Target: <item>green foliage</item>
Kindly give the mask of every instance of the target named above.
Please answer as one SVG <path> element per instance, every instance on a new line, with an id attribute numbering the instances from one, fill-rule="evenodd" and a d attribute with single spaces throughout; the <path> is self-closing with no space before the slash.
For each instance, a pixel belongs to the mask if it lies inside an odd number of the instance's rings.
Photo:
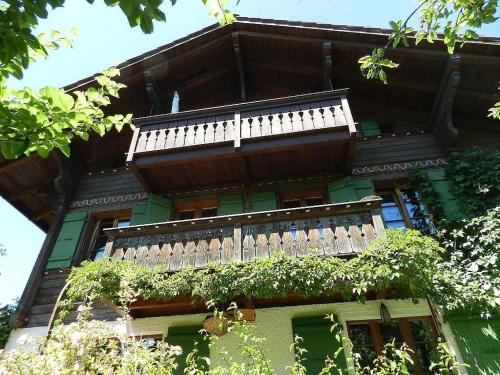
<path id="1" fill-rule="evenodd" d="M 66 94 L 64 90 L 51 87 L 43 87 L 38 93 L 31 89 L 27 88 L 16 90 L 4 86 L 0 88 L 0 148 L 5 159 L 14 159 L 24 154 L 28 155 L 33 152 L 37 152 L 41 157 L 47 157 L 52 149 L 59 148 L 65 155 L 69 156 L 70 150 L 70 144 L 73 137 L 79 137 L 84 140 L 88 140 L 89 133 L 93 132 L 102 136 L 113 128 L 120 132 L 125 125 L 131 126 L 131 115 L 117 115 L 105 116 L 102 107 L 109 105 L 112 97 L 118 97 L 119 90 L 125 86 L 112 80 L 120 73 L 117 69 L 109 69 L 96 78 L 99 86 L 90 88 L 85 91 L 76 91 L 72 94 Z"/>
<path id="2" fill-rule="evenodd" d="M 11 332 L 10 321 L 11 318 L 15 312 L 16 308 L 16 304 L 10 304 L 0 308 L 0 349 L 4 348 Z"/>
<path id="3" fill-rule="evenodd" d="M 369 290 L 381 291 L 392 288 L 396 297 L 413 298 L 431 296 L 435 303 L 448 309 L 479 307 L 485 309 L 491 307 L 492 292 L 471 286 L 456 287 L 461 274 L 442 259 L 443 250 L 434 239 L 422 235 L 417 231 L 388 230 L 385 237 L 374 241 L 360 256 L 350 259 L 334 257 L 321 257 L 309 256 L 300 258 L 290 257 L 279 252 L 269 259 L 257 259 L 254 263 L 234 262 L 222 265 L 212 264 L 203 269 L 184 269 L 175 273 L 168 273 L 164 266 L 152 268 L 128 262 L 121 262 L 110 259 L 84 263 L 81 267 L 73 269 L 69 277 L 71 285 L 67 292 L 68 300 L 67 304 L 87 298 L 91 300 L 106 299 L 125 307 L 137 298 L 165 300 L 182 295 L 223 304 L 228 303 L 242 297 L 253 298 L 283 295 L 293 292 L 303 296 L 342 295 L 345 300 L 364 300 L 364 294 Z M 467 299 L 463 298 L 464 288 L 467 293 Z"/>
<path id="4" fill-rule="evenodd" d="M 358 61 L 363 76 L 369 79 L 378 79 L 387 85 L 387 74 L 384 69 L 398 68 L 398 64 L 385 57 L 386 51 L 390 48 L 395 49 L 400 46 L 409 47 L 411 38 L 416 46 L 423 41 L 430 43 L 438 40 L 443 42 L 449 54 L 453 53 L 458 42 L 461 46 L 469 40 L 479 39 L 479 36 L 475 30 L 479 29 L 482 25 L 496 22 L 498 18 L 495 15 L 499 0 L 486 0 L 482 1 L 470 0 L 419 0 L 418 5 L 405 20 L 390 21 L 390 26 L 392 31 L 384 48 L 375 48 L 371 55 L 362 56 Z M 496 103 L 494 107 L 489 110 L 489 116 L 500 120 L 500 103 Z M 409 21 L 417 14 L 420 26 L 416 29 L 408 25 Z"/>
<path id="5" fill-rule="evenodd" d="M 446 171 L 452 182 L 452 193 L 459 198 L 464 210 L 474 215 L 480 215 L 484 214 L 486 210 L 496 207 L 500 205 L 500 151 L 493 149 L 476 147 L 454 155 L 451 159 Z"/>

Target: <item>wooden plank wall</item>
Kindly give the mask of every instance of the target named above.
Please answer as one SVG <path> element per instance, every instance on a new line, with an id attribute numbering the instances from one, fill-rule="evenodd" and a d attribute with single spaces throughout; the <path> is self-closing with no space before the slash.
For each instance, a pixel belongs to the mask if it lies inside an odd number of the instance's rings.
<path id="1" fill-rule="evenodd" d="M 144 190 L 136 177 L 131 171 L 127 170 L 121 170 L 123 171 L 100 173 L 94 173 L 91 175 L 84 175 L 82 176 L 77 190 L 75 196 L 76 200 L 88 197 L 93 197 L 108 196 L 133 192 L 141 192 Z"/>
<path id="2" fill-rule="evenodd" d="M 29 320 L 26 327 L 45 326 L 49 324 L 50 318 L 56 301 L 60 293 L 66 282 L 67 274 L 62 273 L 60 274 L 56 274 L 44 275 L 39 289 L 38 289 L 33 306 L 31 308 L 28 316 Z M 92 314 L 95 319 L 108 321 L 111 320 L 115 320 L 120 317 L 118 314 L 104 304 L 100 303 L 95 306 Z M 71 312 L 65 322 L 67 323 L 75 321 L 76 317 L 76 312 Z"/>
<path id="3" fill-rule="evenodd" d="M 443 157 L 444 154 L 433 135 L 429 134 L 418 134 L 416 135 L 398 136 L 386 138 L 360 141 L 357 143 L 353 167 L 358 168 L 371 165 L 409 161 L 416 160 L 433 159 Z"/>

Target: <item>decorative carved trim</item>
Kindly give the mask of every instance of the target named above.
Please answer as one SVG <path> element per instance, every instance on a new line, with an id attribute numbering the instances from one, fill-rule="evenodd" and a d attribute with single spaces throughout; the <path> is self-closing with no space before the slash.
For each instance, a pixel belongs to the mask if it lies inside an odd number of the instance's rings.
<path id="1" fill-rule="evenodd" d="M 360 175 L 380 173 L 390 173 L 402 171 L 406 171 L 411 169 L 420 168 L 432 168 L 442 166 L 448 164 L 448 160 L 444 158 L 438 158 L 440 159 L 426 160 L 422 160 L 406 162 L 402 162 L 390 164 L 367 166 L 353 169 L 353 175 Z"/>
<path id="2" fill-rule="evenodd" d="M 73 201 L 70 207 L 73 208 L 82 208 L 103 206 L 129 202 L 142 201 L 146 200 L 148 197 L 148 193 L 133 193 L 129 194 L 117 195 L 78 200 Z"/>

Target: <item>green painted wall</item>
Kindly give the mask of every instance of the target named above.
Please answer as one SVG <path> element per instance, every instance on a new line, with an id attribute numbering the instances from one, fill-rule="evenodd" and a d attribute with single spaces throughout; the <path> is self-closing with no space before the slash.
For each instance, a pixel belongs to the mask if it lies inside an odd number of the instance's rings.
<path id="1" fill-rule="evenodd" d="M 495 317 L 487 320 L 483 319 L 451 318 L 449 322 L 465 363 L 471 366 L 468 370 L 469 375 L 500 375 L 500 317 Z"/>

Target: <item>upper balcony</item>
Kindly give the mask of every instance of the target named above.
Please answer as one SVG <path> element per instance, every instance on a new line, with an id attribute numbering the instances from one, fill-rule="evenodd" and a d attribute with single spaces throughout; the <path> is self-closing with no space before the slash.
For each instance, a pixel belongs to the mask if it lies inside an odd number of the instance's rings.
<path id="1" fill-rule="evenodd" d="M 137 174 L 147 190 L 158 190 L 191 186 L 243 182 L 295 175 L 305 175 L 317 173 L 350 170 L 356 129 L 346 97 L 347 90 L 337 90 L 247 103 L 136 119 L 136 128 L 127 157 L 127 163 Z"/>

